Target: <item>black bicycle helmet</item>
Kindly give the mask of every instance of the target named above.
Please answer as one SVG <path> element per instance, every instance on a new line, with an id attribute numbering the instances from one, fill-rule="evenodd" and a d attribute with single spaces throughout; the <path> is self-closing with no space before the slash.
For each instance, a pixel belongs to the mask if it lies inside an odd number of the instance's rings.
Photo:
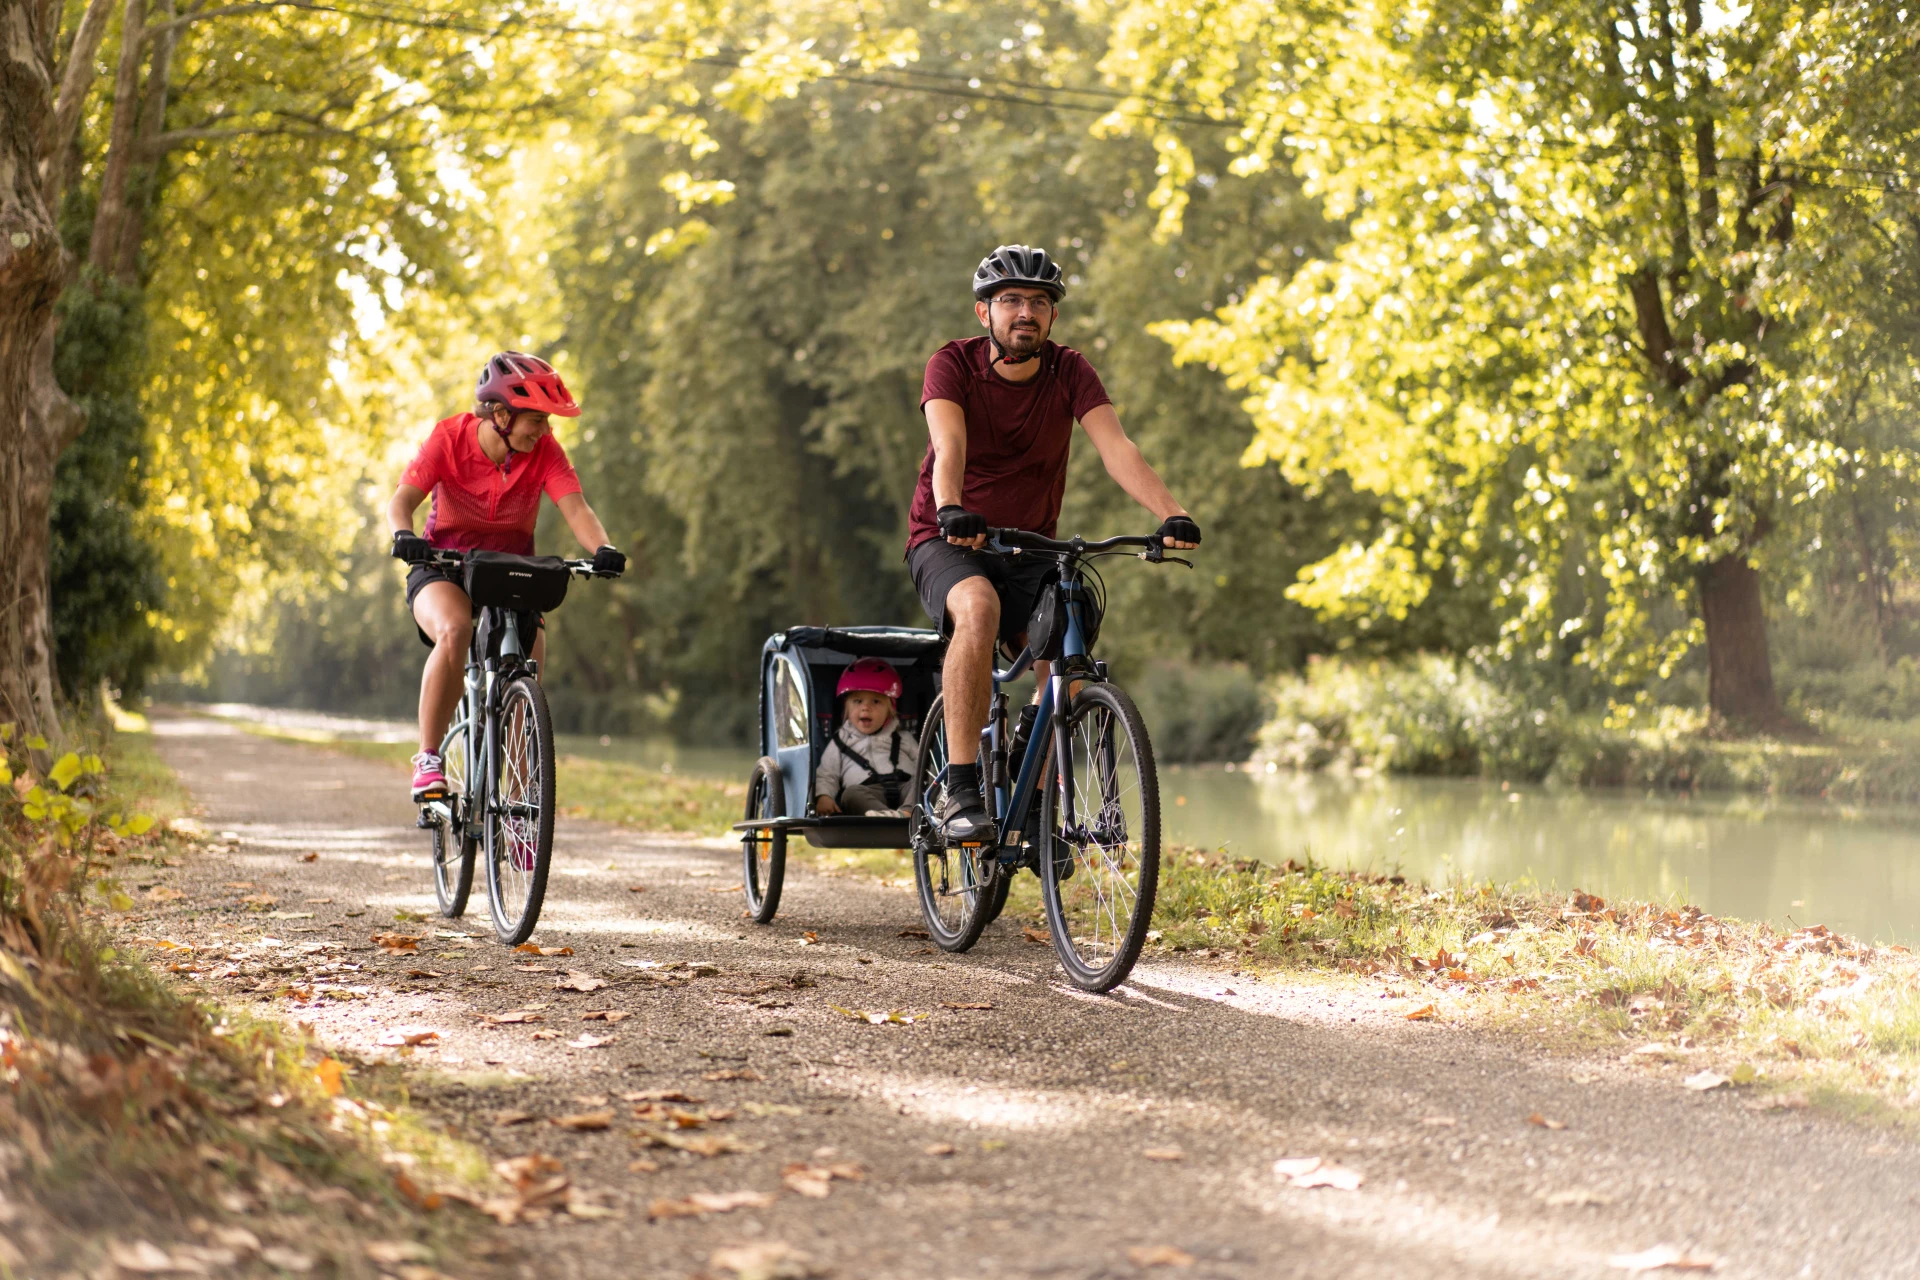
<path id="1" fill-rule="evenodd" d="M 973 290 L 977 300 L 985 301 L 1002 289 L 1013 286 L 1029 286 L 1045 289 L 1056 303 L 1064 296 L 1065 287 L 1061 270 L 1044 249 L 1013 244 L 1000 246 L 980 262 L 973 276 Z"/>

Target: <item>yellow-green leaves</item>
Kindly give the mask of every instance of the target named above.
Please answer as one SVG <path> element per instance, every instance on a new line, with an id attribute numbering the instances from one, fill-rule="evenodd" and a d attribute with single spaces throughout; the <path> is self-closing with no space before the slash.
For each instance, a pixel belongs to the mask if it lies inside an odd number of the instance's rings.
<path id="1" fill-rule="evenodd" d="M 47 776 L 61 790 L 67 789 L 83 773 L 83 767 L 79 756 L 75 753 L 69 752 L 58 759 Z"/>

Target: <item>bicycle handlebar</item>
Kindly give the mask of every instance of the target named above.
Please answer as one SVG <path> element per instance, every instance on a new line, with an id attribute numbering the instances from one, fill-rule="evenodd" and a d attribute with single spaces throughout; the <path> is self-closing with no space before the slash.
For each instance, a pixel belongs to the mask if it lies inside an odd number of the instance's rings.
<path id="1" fill-rule="evenodd" d="M 434 548 L 429 563 L 439 568 L 458 569 L 464 565 L 465 553 L 456 549 Z M 563 559 L 563 563 L 568 572 L 578 577 L 591 577 L 618 578 L 620 574 L 596 574 L 593 569 L 593 559 L 589 558 Z"/>
<path id="2" fill-rule="evenodd" d="M 1151 563 L 1172 562 L 1191 566 L 1187 561 L 1166 555 L 1167 547 L 1160 535 L 1121 535 L 1095 541 L 1077 537 L 1061 540 L 1014 528 L 989 528 L 985 549 L 1005 554 L 1026 550 L 1033 550 L 1075 555 L 1106 551 L 1134 545 L 1143 548 L 1140 558 Z"/>

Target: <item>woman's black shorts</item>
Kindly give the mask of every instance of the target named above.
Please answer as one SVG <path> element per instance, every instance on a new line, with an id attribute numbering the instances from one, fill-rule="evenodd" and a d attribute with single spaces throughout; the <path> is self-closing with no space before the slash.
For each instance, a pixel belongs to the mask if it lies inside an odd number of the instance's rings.
<path id="1" fill-rule="evenodd" d="M 1000 638 L 1013 646 L 1025 631 L 1040 590 L 1059 573 L 1056 559 L 1034 555 L 1009 556 L 958 547 L 938 537 L 924 541 L 909 550 L 908 564 L 916 590 L 926 612 L 943 635 L 951 636 L 951 627 L 946 615 L 946 599 L 953 586 L 970 577 L 984 577 L 994 588 L 1001 602 Z"/>
<path id="2" fill-rule="evenodd" d="M 415 596 L 431 582 L 447 582 L 464 592 L 464 582 L 435 565 L 416 564 L 410 567 L 406 580 L 406 604 L 411 617 Z M 519 615 L 518 624 L 523 635 L 532 635 L 544 626 L 543 614 L 524 612 Z M 434 641 L 416 624 L 416 631 L 422 643 L 430 648 L 434 647 Z"/>

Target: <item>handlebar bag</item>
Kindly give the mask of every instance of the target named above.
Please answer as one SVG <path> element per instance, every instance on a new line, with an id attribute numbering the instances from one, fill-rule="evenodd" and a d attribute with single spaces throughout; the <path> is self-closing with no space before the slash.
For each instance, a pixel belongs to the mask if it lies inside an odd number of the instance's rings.
<path id="1" fill-rule="evenodd" d="M 553 556 L 527 557 L 492 551 L 476 550 L 467 553 L 464 568 L 465 588 L 475 608 L 495 607 L 524 612 L 548 612 L 558 607 L 565 599 L 571 576 L 563 559 Z"/>
<path id="2" fill-rule="evenodd" d="M 1079 605 L 1083 638 L 1090 651 L 1098 638 L 1103 612 L 1093 592 L 1083 583 L 1077 582 L 1066 588 L 1050 581 L 1039 592 L 1027 629 L 1028 645 L 1035 660 L 1050 661 L 1062 656 L 1067 630 L 1066 604 L 1070 599 Z"/>

